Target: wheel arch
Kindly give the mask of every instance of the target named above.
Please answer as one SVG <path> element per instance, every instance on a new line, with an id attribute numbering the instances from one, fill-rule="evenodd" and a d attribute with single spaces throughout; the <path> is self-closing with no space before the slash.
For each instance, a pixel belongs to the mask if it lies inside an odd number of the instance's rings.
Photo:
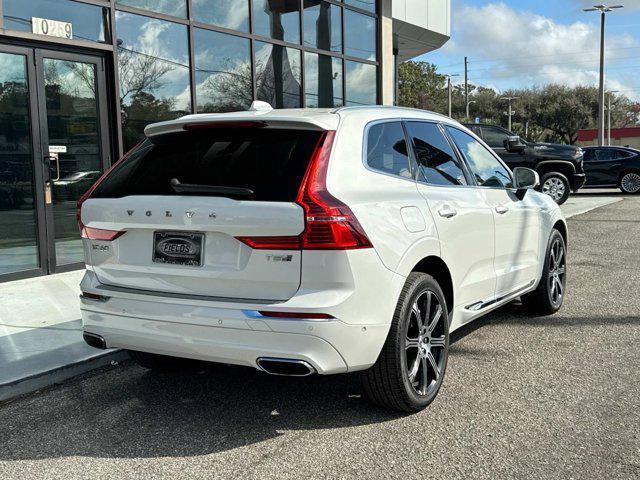
<path id="1" fill-rule="evenodd" d="M 439 257 L 434 255 L 430 255 L 422 259 L 412 268 L 411 272 L 421 272 L 432 276 L 439 284 L 444 294 L 448 310 L 450 315 L 452 314 L 454 305 L 454 295 L 453 282 L 449 268 L 443 260 Z"/>
<path id="2" fill-rule="evenodd" d="M 541 178 L 546 174 L 554 172 L 559 173 L 565 176 L 568 181 L 575 172 L 575 166 L 571 162 L 567 161 L 553 160 L 548 161 L 543 161 L 538 163 L 535 169 L 538 173 Z"/>
<path id="3" fill-rule="evenodd" d="M 555 229 L 559 231 L 563 238 L 566 246 L 568 243 L 568 231 L 566 223 L 562 220 L 557 220 L 553 226 L 553 229 Z"/>

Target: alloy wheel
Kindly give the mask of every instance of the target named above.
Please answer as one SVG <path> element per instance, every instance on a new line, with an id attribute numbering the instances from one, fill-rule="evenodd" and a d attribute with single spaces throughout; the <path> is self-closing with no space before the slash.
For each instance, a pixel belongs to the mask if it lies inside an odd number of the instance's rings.
<path id="1" fill-rule="evenodd" d="M 557 307 L 562 303 L 566 282 L 566 259 L 565 250 L 563 242 L 560 238 L 556 238 L 552 244 L 548 261 L 549 261 L 548 276 L 550 299 L 553 305 Z"/>
<path id="2" fill-rule="evenodd" d="M 558 202 L 565 195 L 566 189 L 564 182 L 560 178 L 556 177 L 549 177 L 544 183 L 542 187 L 542 192 L 550 196 L 554 201 Z"/>
<path id="3" fill-rule="evenodd" d="M 420 395 L 431 396 L 437 389 L 446 365 L 446 324 L 443 308 L 434 292 L 430 290 L 424 290 L 416 299 L 412 307 L 405 334 L 405 352 L 408 378 L 416 393 Z"/>
<path id="4" fill-rule="evenodd" d="M 625 174 L 621 180 L 621 185 L 623 190 L 627 193 L 636 193 L 640 192 L 640 174 L 633 172 Z"/>

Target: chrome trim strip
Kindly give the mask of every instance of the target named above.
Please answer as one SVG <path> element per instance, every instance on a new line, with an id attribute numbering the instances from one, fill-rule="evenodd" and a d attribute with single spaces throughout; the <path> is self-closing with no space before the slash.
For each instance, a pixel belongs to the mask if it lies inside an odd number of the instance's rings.
<path id="1" fill-rule="evenodd" d="M 524 286 L 507 294 L 501 296 L 491 300 L 482 301 L 476 302 L 463 308 L 470 311 L 478 312 L 486 308 L 499 303 L 510 297 L 516 296 L 520 293 L 525 291 L 531 287 L 535 283 L 535 279 Z"/>
<path id="2" fill-rule="evenodd" d="M 117 292 L 138 295 L 157 297 L 183 299 L 187 300 L 210 301 L 230 303 L 237 303 L 262 304 L 266 305 L 282 303 L 286 300 L 265 300 L 257 299 L 235 298 L 186 294 L 167 292 L 152 291 L 125 287 L 119 287 L 103 284 L 93 287 L 100 291 Z"/>

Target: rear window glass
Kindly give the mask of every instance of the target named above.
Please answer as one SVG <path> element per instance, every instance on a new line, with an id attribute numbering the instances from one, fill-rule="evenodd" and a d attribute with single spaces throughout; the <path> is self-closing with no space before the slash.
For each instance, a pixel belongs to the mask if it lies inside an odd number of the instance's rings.
<path id="1" fill-rule="evenodd" d="M 91 198 L 117 198 L 132 195 L 212 195 L 204 190 L 177 194 L 170 182 L 175 178 L 182 184 L 191 184 L 208 186 L 249 188 L 254 194 L 236 196 L 229 194 L 223 195 L 239 199 L 269 201 L 294 201 L 311 155 L 320 136 L 320 132 L 301 130 L 254 128 L 206 128 L 196 130 L 160 135 L 147 139 L 99 185 Z"/>

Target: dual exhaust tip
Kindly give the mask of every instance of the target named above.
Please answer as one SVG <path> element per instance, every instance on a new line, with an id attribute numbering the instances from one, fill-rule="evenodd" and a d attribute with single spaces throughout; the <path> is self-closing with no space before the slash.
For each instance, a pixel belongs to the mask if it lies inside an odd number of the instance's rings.
<path id="1" fill-rule="evenodd" d="M 289 376 L 295 376 L 300 377 L 309 376 L 317 372 L 314 367 L 304 360 L 266 357 L 260 357 L 255 361 L 260 369 L 265 372 L 272 375 Z"/>

